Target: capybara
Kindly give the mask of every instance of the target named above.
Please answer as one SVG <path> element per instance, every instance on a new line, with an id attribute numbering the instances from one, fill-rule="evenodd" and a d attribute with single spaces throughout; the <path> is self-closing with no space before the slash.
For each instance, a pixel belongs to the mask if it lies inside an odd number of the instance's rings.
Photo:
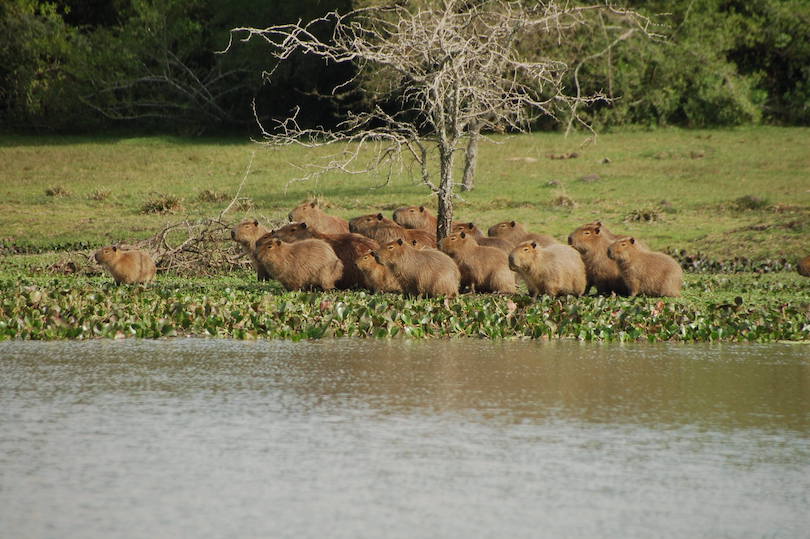
<path id="1" fill-rule="evenodd" d="M 797 270 L 799 274 L 805 276 L 810 277 L 810 255 L 800 260 L 797 264 Z"/>
<path id="2" fill-rule="evenodd" d="M 609 245 L 619 237 L 605 229 L 600 221 L 595 221 L 581 226 L 569 235 L 568 244 L 580 253 L 586 268 L 588 282 L 586 292 L 594 285 L 599 294 L 606 294 L 615 293 L 619 295 L 625 295 L 629 293 L 617 263 L 609 258 L 607 252 Z"/>
<path id="3" fill-rule="evenodd" d="M 500 238 L 484 236 L 482 231 L 472 222 L 454 222 L 451 227 L 451 233 L 455 234 L 463 232 L 474 237 L 476 241 L 479 245 L 498 248 L 503 251 L 508 255 L 514 247 L 510 242 Z"/>
<path id="4" fill-rule="evenodd" d="M 388 268 L 376 259 L 372 251 L 369 251 L 359 255 L 355 262 L 356 266 L 364 275 L 368 287 L 377 293 L 388 292 L 401 292 L 402 288 L 397 280 Z"/>
<path id="5" fill-rule="evenodd" d="M 630 296 L 644 295 L 651 296 L 667 296 L 676 297 L 680 295 L 683 279 L 682 269 L 675 259 L 663 253 L 647 250 L 640 246 L 634 237 L 626 236 L 618 239 L 611 244 L 608 249 L 608 257 L 617 262 Z"/>
<path id="6" fill-rule="evenodd" d="M 255 218 L 251 220 L 245 220 L 233 227 L 231 231 L 231 238 L 240 245 L 245 253 L 250 257 L 251 263 L 257 273 L 257 278 L 259 281 L 268 280 L 270 277 L 255 257 L 255 245 L 257 240 L 271 231 L 259 224 Z"/>
<path id="7" fill-rule="evenodd" d="M 463 232 L 455 234 L 450 234 L 439 242 L 440 249 L 447 254 L 455 261 L 459 268 L 461 276 L 461 286 L 469 288 L 471 292 L 516 293 L 515 275 L 509 268 L 507 254 L 497 248 L 478 245 L 474 237 Z"/>
<path id="8" fill-rule="evenodd" d="M 349 227 L 352 232 L 361 234 L 373 239 L 382 245 L 398 239 L 402 239 L 409 243 L 415 240 L 425 247 L 436 248 L 436 235 L 421 229 L 410 229 L 403 227 L 394 221 L 386 218 L 380 213 L 360 216 L 350 220 Z"/>
<path id="9" fill-rule="evenodd" d="M 502 239 L 508 241 L 514 246 L 522 242 L 529 241 L 534 241 L 544 247 L 560 243 L 554 238 L 545 234 L 529 233 L 522 224 L 512 221 L 504 221 L 491 226 L 488 230 L 488 236 Z"/>
<path id="10" fill-rule="evenodd" d="M 256 244 L 256 257 L 270 275 L 277 280 L 286 288 L 292 290 L 307 289 L 316 287 L 326 290 L 334 289 L 336 281 L 341 278 L 343 270 L 343 264 L 326 241 L 315 239 L 309 239 L 290 243 L 284 242 L 267 234 L 258 240 Z"/>
<path id="11" fill-rule="evenodd" d="M 107 246 L 96 251 L 94 256 L 96 261 L 111 273 L 116 283 L 120 284 L 145 283 L 150 281 L 154 278 L 156 271 L 156 266 L 149 254 L 140 250 L 126 250 L 120 249 L 116 246 Z"/>
<path id="12" fill-rule="evenodd" d="M 393 213 L 393 220 L 400 225 L 406 228 L 413 229 L 422 229 L 435 235 L 437 230 L 437 218 L 428 210 L 423 206 L 409 206 L 396 209 Z"/>
<path id="13" fill-rule="evenodd" d="M 586 280 L 585 268 L 579 253 L 571 247 L 560 244 L 555 244 L 543 247 L 535 241 L 526 241 L 517 245 L 509 256 L 509 267 L 520 274 L 526 283 L 530 294 L 535 297 L 539 294 L 554 296 L 569 294 L 577 296 L 581 295 L 585 292 Z"/>
<path id="14" fill-rule="evenodd" d="M 434 296 L 446 296 L 453 297 L 457 295 L 460 282 L 460 272 L 456 264 L 449 256 L 442 252 L 431 248 L 421 249 L 415 249 L 409 242 L 399 239 L 383 245 L 379 250 L 373 252 L 377 261 L 387 266 L 398 281 L 404 292 L 415 295 Z"/>
<path id="15" fill-rule="evenodd" d="M 306 223 L 292 223 L 273 231 L 271 235 L 286 242 L 292 242 L 307 239 L 320 239 L 328 243 L 343 264 L 343 275 L 335 284 L 336 288 L 345 289 L 367 286 L 363 273 L 355 264 L 358 255 L 377 249 L 379 246 L 377 242 L 365 236 L 353 233 L 333 234 L 324 234 L 315 230 Z"/>
<path id="16" fill-rule="evenodd" d="M 349 229 L 348 222 L 344 219 L 326 214 L 318 205 L 316 202 L 305 202 L 293 209 L 289 214 L 290 221 L 297 222 L 306 222 L 309 226 L 322 233 L 329 234 L 348 233 Z"/>

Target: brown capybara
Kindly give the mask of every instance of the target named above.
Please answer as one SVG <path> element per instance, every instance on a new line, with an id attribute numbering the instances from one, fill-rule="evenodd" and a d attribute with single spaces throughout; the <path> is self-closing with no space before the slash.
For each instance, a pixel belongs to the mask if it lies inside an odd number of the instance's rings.
<path id="1" fill-rule="evenodd" d="M 457 296 L 460 282 L 460 272 L 456 264 L 449 256 L 433 248 L 417 249 L 401 238 L 384 245 L 374 253 L 375 258 L 382 264 L 386 265 L 400 284 L 404 292 L 415 295 L 432 296 L 447 296 L 452 297 Z"/>
<path id="2" fill-rule="evenodd" d="M 309 239 L 290 243 L 284 242 L 268 234 L 256 241 L 256 257 L 270 275 L 277 280 L 286 288 L 290 290 L 298 290 L 318 287 L 325 290 L 331 290 L 342 276 L 343 264 L 326 241 L 315 239 Z"/>
<path id="3" fill-rule="evenodd" d="M 458 266 L 461 274 L 461 286 L 469 288 L 471 292 L 516 293 L 515 274 L 509 269 L 507 254 L 496 248 L 479 245 L 474 237 L 463 232 L 456 234 L 450 234 L 439 242 L 439 248 L 453 259 Z"/>
<path id="4" fill-rule="evenodd" d="M 120 284 L 145 283 L 150 281 L 154 278 L 156 271 L 156 266 L 149 254 L 140 250 L 126 250 L 120 249 L 116 246 L 107 246 L 96 251 L 94 256 L 96 261 L 111 273 L 116 283 Z"/>
<path id="5" fill-rule="evenodd" d="M 617 262 L 622 276 L 630 296 L 644 295 L 649 296 L 666 296 L 675 297 L 680 296 L 683 279 L 682 269 L 675 259 L 663 253 L 647 250 L 640 246 L 634 237 L 626 236 L 618 239 L 611 244 L 608 249 L 608 257 Z"/>
<path id="6" fill-rule="evenodd" d="M 797 270 L 800 275 L 810 277 L 810 256 L 807 256 L 797 262 Z"/>
<path id="7" fill-rule="evenodd" d="M 608 294 L 615 293 L 619 295 L 625 295 L 629 293 L 617 263 L 609 258 L 607 254 L 608 246 L 619 237 L 605 229 L 599 220 L 580 226 L 568 236 L 568 244 L 579 252 L 585 264 L 588 281 L 586 292 L 594 285 L 599 294 Z"/>
<path id="8" fill-rule="evenodd" d="M 387 267 L 376 260 L 372 251 L 369 251 L 359 255 L 355 262 L 356 266 L 364 275 L 368 287 L 375 292 L 379 293 L 388 292 L 401 292 L 402 288 L 398 281 Z"/>
<path id="9" fill-rule="evenodd" d="M 272 236 L 286 242 L 292 242 L 307 239 L 321 239 L 330 245 L 343 264 L 343 275 L 336 283 L 336 288 L 345 289 L 367 286 L 363 272 L 357 267 L 355 262 L 359 254 L 377 249 L 379 246 L 377 242 L 359 234 L 348 233 L 338 234 L 324 234 L 315 230 L 306 223 L 292 223 L 271 232 Z"/>
<path id="10" fill-rule="evenodd" d="M 348 222 L 344 219 L 326 214 L 318 205 L 316 202 L 305 202 L 293 209 L 289 214 L 290 221 L 297 222 L 306 222 L 309 226 L 322 233 L 327 234 L 349 233 L 349 229 Z"/>
<path id="11" fill-rule="evenodd" d="M 400 225 L 406 228 L 413 229 L 421 229 L 426 231 L 435 235 L 437 230 L 437 218 L 428 210 L 423 206 L 408 206 L 396 209 L 393 213 L 393 220 Z"/>
<path id="12" fill-rule="evenodd" d="M 539 294 L 554 296 L 569 294 L 579 296 L 585 292 L 586 280 L 585 268 L 582 260 L 577 251 L 567 245 L 555 244 L 543 247 L 535 241 L 526 241 L 517 245 L 509 256 L 509 267 L 520 274 L 526 283 L 530 294 L 535 297 Z"/>
<path id="13" fill-rule="evenodd" d="M 509 242 L 514 246 L 522 242 L 529 241 L 534 241 L 544 247 L 560 243 L 554 238 L 545 234 L 529 233 L 522 224 L 512 221 L 504 221 L 491 226 L 488 230 L 488 236 L 498 238 Z"/>
<path id="14" fill-rule="evenodd" d="M 245 253 L 250 257 L 251 263 L 257 273 L 257 279 L 260 281 L 267 280 L 270 278 L 262 266 L 255 258 L 255 245 L 257 240 L 271 231 L 259 224 L 255 218 L 251 220 L 245 220 L 233 227 L 231 231 L 231 238 L 240 245 Z"/>
<path id="15" fill-rule="evenodd" d="M 512 250 L 514 246 L 509 242 L 500 238 L 484 236 L 482 231 L 472 222 L 454 222 L 451 227 L 451 233 L 455 234 L 463 232 L 474 237 L 477 243 L 482 246 L 494 247 L 503 251 L 508 255 Z"/>
<path id="16" fill-rule="evenodd" d="M 384 217 L 381 213 L 360 216 L 352 219 L 349 223 L 350 230 L 355 233 L 361 234 L 373 239 L 382 245 L 398 239 L 402 239 L 409 243 L 415 240 L 424 247 L 436 248 L 436 235 L 421 229 L 408 229 L 403 227 L 392 220 Z"/>

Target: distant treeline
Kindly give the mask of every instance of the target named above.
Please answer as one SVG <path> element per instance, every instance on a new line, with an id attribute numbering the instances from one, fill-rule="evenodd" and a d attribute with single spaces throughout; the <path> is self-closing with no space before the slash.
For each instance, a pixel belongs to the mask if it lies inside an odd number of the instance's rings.
<path id="1" fill-rule="evenodd" d="M 326 65 L 305 56 L 297 57 L 279 66 L 268 83 L 262 73 L 273 68 L 264 42 L 237 43 L 228 54 L 216 54 L 228 45 L 230 28 L 242 26 L 263 27 L 311 19 L 332 10 L 347 11 L 364 0 L 57 0 L 3 0 L 0 7 L 0 130 L 19 132 L 90 133 L 113 129 L 130 129 L 189 134 L 232 131 L 256 132 L 253 104 L 262 120 L 287 115 L 295 105 L 301 105 L 300 123 L 334 125 L 344 107 L 364 107 L 362 87 L 339 102 L 324 98 L 337 83 L 351 76 L 350 65 Z M 806 0 L 648 0 L 627 0 L 627 6 L 647 14 L 660 25 L 661 40 L 633 39 L 622 43 L 608 54 L 596 55 L 607 44 L 598 25 L 551 52 L 547 44 L 520 43 L 527 53 L 557 57 L 573 65 L 585 58 L 597 56 L 579 70 L 583 91 L 602 91 L 616 100 L 592 110 L 593 122 L 602 128 L 630 124 L 702 127 L 763 122 L 810 126 L 810 3 Z M 557 128 L 557 121 L 549 121 L 536 128 Z"/>

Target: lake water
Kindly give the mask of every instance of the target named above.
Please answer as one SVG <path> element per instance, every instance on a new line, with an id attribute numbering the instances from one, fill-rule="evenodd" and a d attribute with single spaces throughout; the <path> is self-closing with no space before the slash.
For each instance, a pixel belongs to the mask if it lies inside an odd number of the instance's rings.
<path id="1" fill-rule="evenodd" d="M 160 341 L 0 342 L 0 538 L 444 537 L 451 538 L 622 537 L 810 537 L 810 346 L 801 345 L 612 345 L 461 340 L 404 341 L 346 340 L 295 343 L 181 339 Z"/>

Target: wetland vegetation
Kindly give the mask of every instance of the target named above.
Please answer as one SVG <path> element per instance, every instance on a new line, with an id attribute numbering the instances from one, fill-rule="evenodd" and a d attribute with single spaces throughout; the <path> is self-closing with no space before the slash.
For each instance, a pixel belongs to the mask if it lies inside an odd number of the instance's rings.
<path id="1" fill-rule="evenodd" d="M 708 131 L 665 130 L 621 132 L 600 136 L 595 144 L 547 133 L 501 138 L 482 147 L 477 187 L 458 204 L 457 218 L 489 225 L 508 218 L 525 222 L 528 228 L 563 239 L 579 224 L 600 218 L 615 229 L 641 237 L 653 248 L 674 253 L 687 272 L 683 298 L 670 299 L 588 297 L 532 300 L 523 293 L 513 296 L 466 295 L 447 301 L 355 292 L 299 293 L 283 291 L 277 283 L 257 283 L 243 260 L 234 265 L 223 262 L 237 251 L 226 236 L 212 238 L 211 251 L 200 255 L 211 266 L 205 271 L 160 271 L 155 285 L 118 287 L 86 258 L 98 246 L 149 238 L 168 223 L 216 216 L 245 180 L 239 201 L 224 218 L 229 224 L 254 215 L 267 224 L 281 223 L 292 206 L 312 195 L 324 200 L 330 213 L 346 218 L 414 203 L 431 203 L 427 190 L 405 170 L 384 186 L 383 178 L 329 175 L 316 183 L 289 183 L 300 149 L 268 150 L 240 140 L 192 140 L 162 137 L 106 139 L 4 137 L 0 141 L 4 178 L 0 218 L 3 240 L 0 276 L 0 337 L 38 339 L 181 335 L 298 338 L 330 336 L 446 336 L 568 338 L 587 340 L 742 341 L 809 340 L 810 280 L 795 274 L 795 261 L 806 254 L 810 203 L 809 129 L 761 127 Z M 154 201 L 164 195 L 164 206 Z"/>

